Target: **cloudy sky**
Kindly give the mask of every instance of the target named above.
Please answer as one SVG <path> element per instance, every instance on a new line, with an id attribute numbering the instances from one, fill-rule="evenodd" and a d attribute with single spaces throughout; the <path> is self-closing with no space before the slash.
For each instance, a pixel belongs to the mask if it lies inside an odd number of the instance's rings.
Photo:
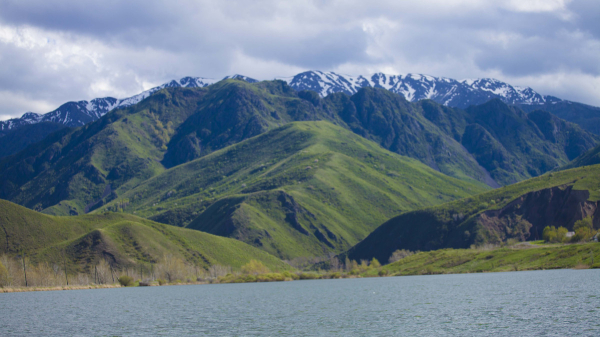
<path id="1" fill-rule="evenodd" d="M 237 73 L 260 79 L 290 76 L 305 70 L 322 70 L 354 75 L 382 72 L 393 74 L 420 73 L 459 79 L 483 77 L 493 77 L 515 85 L 529 86 L 541 93 L 600 106 L 600 5 L 597 0 L 517 0 L 499 1 L 477 0 L 418 0 L 413 1 L 315 0 L 292 1 L 284 0 L 184 0 L 172 1 L 150 0 L 57 1 L 47 0 L 0 0 L 0 119 L 18 116 L 27 111 L 43 113 L 54 109 L 66 101 L 108 96 L 126 97 L 167 81 L 187 76 L 218 78 Z"/>

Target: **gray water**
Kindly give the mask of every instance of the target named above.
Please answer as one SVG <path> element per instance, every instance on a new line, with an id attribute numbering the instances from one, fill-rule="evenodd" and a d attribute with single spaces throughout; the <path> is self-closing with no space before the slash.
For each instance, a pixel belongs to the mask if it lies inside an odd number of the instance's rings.
<path id="1" fill-rule="evenodd" d="M 0 294 L 0 336 L 42 335 L 111 335 L 171 335 L 276 335 L 311 336 L 315 335 L 364 336 L 433 336 L 444 335 L 467 336 L 473 335 L 528 336 L 600 336 L 600 270 L 558 270 L 523 272 L 327 280 L 248 284 L 199 285 L 40 292 Z"/>

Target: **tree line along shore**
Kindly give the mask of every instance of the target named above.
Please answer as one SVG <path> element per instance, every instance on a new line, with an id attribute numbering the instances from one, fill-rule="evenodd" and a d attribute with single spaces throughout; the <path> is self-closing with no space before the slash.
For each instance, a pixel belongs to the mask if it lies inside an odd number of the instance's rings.
<path id="1" fill-rule="evenodd" d="M 501 246 L 487 246 L 468 249 L 446 249 L 423 252 L 396 251 L 385 266 L 375 259 L 368 261 L 341 260 L 337 258 L 289 261 L 290 265 L 299 267 L 288 270 L 271 270 L 258 260 L 252 260 L 237 270 L 227 266 L 214 265 L 207 269 L 192 265 L 181 259 L 171 256 L 166 256 L 158 263 L 150 265 L 146 264 L 133 265 L 127 268 L 115 269 L 105 260 L 90 268 L 91 272 L 71 274 L 57 265 L 51 265 L 47 263 L 29 264 L 26 258 L 10 258 L 4 255 L 0 259 L 0 292 L 6 293 L 25 291 L 91 289 L 139 286 L 154 286 L 165 285 L 266 282 L 318 279 L 327 279 L 421 275 L 559 269 L 579 269 L 600 268 L 600 243 L 594 242 L 567 244 L 538 241 Z"/>

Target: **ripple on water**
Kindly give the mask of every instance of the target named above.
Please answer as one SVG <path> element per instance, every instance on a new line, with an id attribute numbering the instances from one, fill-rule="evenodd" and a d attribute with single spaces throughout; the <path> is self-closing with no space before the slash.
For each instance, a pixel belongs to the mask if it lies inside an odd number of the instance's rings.
<path id="1" fill-rule="evenodd" d="M 0 294 L 0 330 L 4 336 L 39 335 L 129 335 L 133 336 L 158 335 L 166 336 L 193 335 L 273 335 L 288 334 L 300 336 L 337 335 L 341 336 L 356 335 L 382 336 L 397 335 L 427 336 L 436 335 L 537 335 L 558 336 L 571 335 L 600 336 L 600 325 L 595 314 L 600 308 L 595 300 L 600 290 L 600 270 L 554 270 L 549 271 L 423 276 L 362 279 L 318 280 L 275 283 L 155 287 Z"/>

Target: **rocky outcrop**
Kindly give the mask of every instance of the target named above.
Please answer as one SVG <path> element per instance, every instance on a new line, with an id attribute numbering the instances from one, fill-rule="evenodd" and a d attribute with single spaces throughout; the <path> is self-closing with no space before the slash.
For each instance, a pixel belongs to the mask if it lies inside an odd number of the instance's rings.
<path id="1" fill-rule="evenodd" d="M 595 229 L 600 227 L 600 219 L 597 201 L 588 201 L 590 191 L 584 190 L 574 190 L 572 186 L 558 186 L 524 194 L 501 209 L 485 211 L 477 216 L 478 233 L 479 239 L 488 242 L 500 242 L 512 238 L 522 241 L 541 239 L 543 229 L 547 226 L 563 226 L 572 231 L 575 222 L 589 216 L 593 216 Z"/>

